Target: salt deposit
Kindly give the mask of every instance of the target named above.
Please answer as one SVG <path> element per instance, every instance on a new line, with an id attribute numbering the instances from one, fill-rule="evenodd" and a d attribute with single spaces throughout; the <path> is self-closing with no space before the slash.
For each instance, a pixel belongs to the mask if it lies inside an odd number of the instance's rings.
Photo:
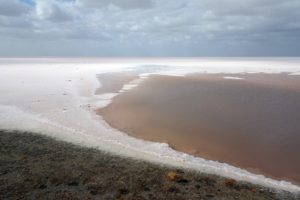
<path id="1" fill-rule="evenodd" d="M 196 157 L 173 150 L 166 144 L 149 142 L 133 138 L 108 126 L 101 118 L 94 113 L 95 109 L 105 106 L 111 101 L 114 96 L 138 86 L 148 75 L 155 74 L 182 76 L 191 73 L 256 73 L 260 72 L 267 73 L 275 73 L 288 72 L 292 74 L 299 73 L 300 59 L 242 59 L 225 59 L 221 58 L 211 59 L 205 58 L 201 59 L 194 58 L 190 59 L 103 59 L 0 59 L 0 129 L 12 129 L 33 131 L 53 137 L 78 144 L 95 147 L 107 151 L 123 155 L 176 166 L 196 169 L 203 172 L 216 174 L 241 180 L 249 181 L 267 186 L 295 192 L 300 191 L 300 187 L 285 181 L 279 181 L 253 174 L 245 170 L 225 164 Z M 153 72 L 141 73 L 139 78 L 125 85 L 119 93 L 95 95 L 95 90 L 101 86 L 96 78 L 97 74 L 112 72 L 119 72 L 131 70 L 141 71 L 146 66 L 157 66 Z"/>

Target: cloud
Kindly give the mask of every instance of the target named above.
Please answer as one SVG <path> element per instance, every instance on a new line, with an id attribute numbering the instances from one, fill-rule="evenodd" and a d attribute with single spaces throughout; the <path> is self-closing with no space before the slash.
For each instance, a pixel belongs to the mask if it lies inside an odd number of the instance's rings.
<path id="1" fill-rule="evenodd" d="M 61 2 L 53 0 L 37 0 L 36 3 L 36 11 L 37 17 L 43 20 L 49 20 L 57 22 L 61 22 L 70 20 L 72 19 L 72 15 L 69 13 L 67 11 L 65 4 Z"/>
<path id="2" fill-rule="evenodd" d="M 29 10 L 29 6 L 24 3 L 20 2 L 17 0 L 0 0 L 0 16 L 19 16 L 24 14 L 28 12 Z"/>
<path id="3" fill-rule="evenodd" d="M 97 8 L 101 8 L 103 7 L 112 5 L 121 8 L 129 9 L 146 8 L 150 8 L 154 6 L 154 2 L 151 0 L 77 0 L 77 2 L 79 5 Z"/>
<path id="4" fill-rule="evenodd" d="M 97 0 L 38 0 L 29 5 L 17 0 L 6 1 L 0 0 L 6 8 L 0 7 L 0 41 L 9 39 L 27 45 L 32 41 L 40 46 L 45 54 L 55 53 L 52 46 L 64 44 L 65 54 L 72 53 L 83 53 L 73 46 L 84 46 L 88 48 L 85 53 L 104 55 L 172 55 L 192 56 L 211 55 L 219 56 L 234 55 L 294 55 L 300 52 L 300 2 L 296 0 L 288 0 L 284 1 L 276 0 L 246 0 L 242 1 L 238 0 L 188 0 Z M 0 50 L 7 48 L 4 43 L 0 46 Z M 42 49 L 43 43 L 48 43 Z"/>

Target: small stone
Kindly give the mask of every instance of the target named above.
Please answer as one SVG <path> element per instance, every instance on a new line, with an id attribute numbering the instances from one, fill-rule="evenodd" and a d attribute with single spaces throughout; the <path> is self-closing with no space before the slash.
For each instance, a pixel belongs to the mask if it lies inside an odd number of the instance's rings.
<path id="1" fill-rule="evenodd" d="M 183 179 L 183 178 L 178 180 L 175 182 L 185 184 L 189 182 L 189 180 L 185 179 Z"/>
<path id="2" fill-rule="evenodd" d="M 233 179 L 228 179 L 225 181 L 225 185 L 228 187 L 234 187 L 236 185 L 237 181 Z"/>
<path id="3" fill-rule="evenodd" d="M 168 171 L 167 178 L 171 181 L 178 181 L 182 179 L 182 176 L 178 173 L 174 171 L 170 171 L 169 173 Z"/>

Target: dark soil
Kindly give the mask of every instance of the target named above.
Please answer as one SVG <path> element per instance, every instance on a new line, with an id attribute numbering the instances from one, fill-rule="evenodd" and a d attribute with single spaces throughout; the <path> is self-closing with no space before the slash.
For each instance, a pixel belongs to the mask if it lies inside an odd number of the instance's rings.
<path id="1" fill-rule="evenodd" d="M 300 196 L 286 192 L 280 191 L 276 191 L 264 187 L 211 175 L 204 174 L 180 169 L 176 169 L 113 155 L 94 149 L 81 147 L 59 141 L 36 134 L 26 132 L 24 133 L 8 131 L 0 131 L 0 199 L 118 199 L 135 199 L 139 200 L 148 199 L 215 199 L 219 200 L 226 199 L 300 199 Z"/>

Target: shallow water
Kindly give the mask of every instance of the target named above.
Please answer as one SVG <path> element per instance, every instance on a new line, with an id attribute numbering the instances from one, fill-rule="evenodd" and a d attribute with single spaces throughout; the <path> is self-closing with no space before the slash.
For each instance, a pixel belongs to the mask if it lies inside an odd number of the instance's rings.
<path id="1" fill-rule="evenodd" d="M 300 184 L 300 144 L 300 77 L 285 74 L 271 75 L 262 74 L 230 75 L 234 79 L 224 79 L 227 74 L 218 74 L 214 75 L 194 75 L 186 77 L 154 76 L 148 79 L 137 88 L 114 98 L 113 102 L 107 107 L 98 111 L 110 125 L 116 128 L 136 137 L 148 140 L 168 143 L 174 149 L 209 159 L 227 163 L 275 178 L 289 180 L 295 183 Z"/>

